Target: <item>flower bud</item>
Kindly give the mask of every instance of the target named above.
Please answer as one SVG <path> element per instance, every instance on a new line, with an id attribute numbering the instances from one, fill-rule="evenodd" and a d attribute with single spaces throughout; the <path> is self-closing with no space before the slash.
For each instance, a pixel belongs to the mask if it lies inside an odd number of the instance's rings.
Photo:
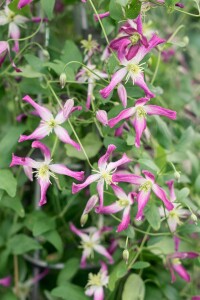
<path id="1" fill-rule="evenodd" d="M 88 219 L 88 214 L 83 214 L 81 217 L 80 222 L 82 228 L 86 223 Z"/>
<path id="2" fill-rule="evenodd" d="M 45 49 L 43 49 L 42 53 L 44 57 L 48 60 L 50 59 L 50 57 L 49 52 Z"/>
<path id="3" fill-rule="evenodd" d="M 65 73 L 61 73 L 60 78 L 60 83 L 62 90 L 64 88 L 67 80 L 66 81 L 67 78 Z"/>
<path id="4" fill-rule="evenodd" d="M 108 119 L 106 111 L 102 110 L 98 110 L 96 113 L 96 117 L 100 123 L 101 123 L 105 126 L 108 125 Z"/>
<path id="5" fill-rule="evenodd" d="M 180 176 L 181 178 L 180 172 L 176 171 L 174 172 L 174 176 L 178 183 L 179 181 L 180 183 Z"/>
<path id="6" fill-rule="evenodd" d="M 117 89 L 118 95 L 122 103 L 123 107 L 126 107 L 127 105 L 127 93 L 125 87 L 121 84 L 119 84 Z"/>
<path id="7" fill-rule="evenodd" d="M 129 252 L 126 248 L 123 252 L 123 258 L 126 262 L 127 264 L 128 262 L 129 256 Z"/>

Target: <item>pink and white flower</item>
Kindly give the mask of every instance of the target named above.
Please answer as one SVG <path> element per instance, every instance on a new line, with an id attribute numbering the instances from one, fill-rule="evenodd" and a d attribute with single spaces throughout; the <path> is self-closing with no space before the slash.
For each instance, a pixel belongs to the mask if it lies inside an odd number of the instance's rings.
<path id="1" fill-rule="evenodd" d="M 167 265 L 169 269 L 170 270 L 172 283 L 174 283 L 176 280 L 175 272 L 184 280 L 187 282 L 190 282 L 190 276 L 189 274 L 181 263 L 181 261 L 179 260 L 186 259 L 194 259 L 200 256 L 199 255 L 199 254 L 195 252 L 178 252 L 178 250 L 174 252 L 176 253 L 170 254 L 167 257 Z"/>
<path id="2" fill-rule="evenodd" d="M 148 48 L 143 45 L 141 46 L 136 54 L 131 60 L 127 60 L 125 56 L 121 57 L 120 58 L 120 63 L 122 66 L 122 68 L 115 72 L 112 77 L 111 81 L 108 86 L 101 90 L 100 93 L 103 98 L 108 98 L 110 94 L 119 83 L 121 83 L 124 78 L 125 78 L 126 82 L 131 78 L 134 86 L 134 84 L 138 86 L 144 90 L 145 94 L 148 98 L 152 98 L 155 96 L 149 89 L 147 85 L 144 80 L 143 67 L 144 63 L 140 64 L 141 61 L 145 56 L 148 53 L 159 44 L 164 42 L 165 41 L 154 34 L 150 40 L 149 43 Z"/>
<path id="3" fill-rule="evenodd" d="M 104 206 L 100 208 L 98 207 L 94 210 L 98 213 L 105 214 L 113 214 L 123 211 L 123 213 L 122 220 L 118 226 L 117 231 L 118 232 L 120 232 L 127 229 L 129 225 L 130 221 L 130 214 L 131 206 L 132 206 L 134 202 L 134 197 L 138 194 L 134 193 L 130 193 L 127 195 L 123 190 L 123 189 L 116 185 L 112 185 L 113 190 L 118 200 L 112 204 L 108 206 Z"/>
<path id="4" fill-rule="evenodd" d="M 165 209 L 162 207 L 159 208 L 159 212 L 161 217 L 167 217 L 167 221 L 170 229 L 173 234 L 176 230 L 177 226 L 182 224 L 181 220 L 179 219 L 186 218 L 191 214 L 189 210 L 187 209 L 183 209 L 181 205 L 179 203 L 175 203 L 176 197 L 174 190 L 174 182 L 175 181 L 171 180 L 165 183 L 168 185 L 170 193 L 170 199 L 174 206 L 173 210 L 170 211 L 170 212 Z"/>
<path id="5" fill-rule="evenodd" d="M 13 60 L 12 59 L 10 52 L 10 48 L 8 42 L 4 41 L 0 41 L 0 68 L 3 63 L 7 55 L 8 55 L 12 66 L 16 72 L 20 72 L 22 71 L 18 68 L 16 66 Z"/>
<path id="6" fill-rule="evenodd" d="M 60 111 L 59 112 L 55 117 L 52 114 L 48 109 L 36 103 L 30 96 L 27 95 L 22 99 L 26 102 L 33 106 L 33 107 L 36 111 L 40 117 L 41 119 L 40 125 L 37 127 L 33 133 L 27 136 L 25 135 L 21 135 L 19 139 L 19 142 L 36 139 L 39 140 L 43 139 L 45 137 L 50 134 L 54 131 L 58 138 L 63 142 L 67 144 L 69 144 L 76 148 L 78 150 L 80 150 L 80 145 L 71 139 L 71 138 L 66 130 L 61 126 L 60 125 L 64 123 L 70 116 L 74 111 L 83 109 L 79 106 L 74 106 L 74 100 L 72 99 L 67 100 L 64 106 L 64 109 Z"/>
<path id="7" fill-rule="evenodd" d="M 92 257 L 92 259 L 94 255 L 94 251 L 104 256 L 108 261 L 111 265 L 113 263 L 113 259 L 111 255 L 109 253 L 104 246 L 101 245 L 101 240 L 102 236 L 105 231 L 108 231 L 108 229 L 103 227 L 100 229 L 95 228 L 97 227 L 88 227 L 90 228 L 80 230 L 72 223 L 70 223 L 70 228 L 72 232 L 73 232 L 81 238 L 81 248 L 83 248 L 83 251 L 81 261 L 81 266 L 82 268 L 86 267 L 86 262 L 87 258 Z"/>
<path id="8" fill-rule="evenodd" d="M 98 110 L 96 113 L 96 117 L 100 123 L 101 123 L 105 126 L 109 125 L 108 124 L 108 119 L 107 112 L 103 110 Z"/>
<path id="9" fill-rule="evenodd" d="M 110 46 L 110 48 L 117 51 L 118 55 L 118 57 L 120 60 L 125 56 L 127 60 L 129 60 L 133 58 L 137 53 L 141 46 L 148 47 L 148 42 L 147 38 L 143 35 L 143 28 L 141 16 L 140 14 L 135 20 L 131 20 L 129 19 L 122 27 L 121 25 L 119 37 L 111 41 Z"/>
<path id="10" fill-rule="evenodd" d="M 25 17 L 21 15 L 17 15 L 12 11 L 9 8 L 7 4 L 4 9 L 0 11 L 0 26 L 8 24 L 9 28 L 8 29 L 8 36 L 15 40 L 14 46 L 12 50 L 16 52 L 19 52 L 19 44 L 18 40 L 20 37 L 20 26 L 21 26 L 28 21 L 28 18 Z"/>
<path id="11" fill-rule="evenodd" d="M 87 282 L 85 294 L 88 296 L 93 296 L 94 298 L 92 299 L 97 300 L 104 300 L 104 287 L 107 287 L 109 281 L 108 270 L 106 264 L 103 262 L 101 262 L 101 267 L 100 271 L 97 274 L 89 273 L 88 280 L 88 284 Z"/>
<path id="12" fill-rule="evenodd" d="M 73 194 L 77 193 L 89 185 L 94 182 L 97 182 L 97 189 L 100 201 L 100 209 L 103 205 L 104 191 L 104 185 L 108 186 L 112 184 L 114 184 L 113 177 L 113 175 L 118 167 L 131 161 L 132 160 L 125 155 L 127 154 L 123 154 L 122 158 L 116 161 L 117 162 L 112 162 L 108 163 L 108 159 L 116 148 L 116 146 L 112 144 L 110 145 L 109 145 L 106 152 L 98 161 L 98 166 L 99 170 L 92 170 L 97 174 L 93 174 L 88 177 L 82 184 L 77 184 L 73 183 L 72 188 L 72 192 Z"/>
<path id="13" fill-rule="evenodd" d="M 51 177 L 55 178 L 56 180 L 56 176 L 55 173 L 69 176 L 76 179 L 80 181 L 82 181 L 84 177 L 84 173 L 83 171 L 79 172 L 76 172 L 69 169 L 64 165 L 62 164 L 51 164 L 52 160 L 51 158 L 51 154 L 49 148 L 40 142 L 35 140 L 32 144 L 32 148 L 39 148 L 44 156 L 44 161 L 40 162 L 41 161 L 36 161 L 31 158 L 27 157 L 19 157 L 13 154 L 12 159 L 10 166 L 11 167 L 18 165 L 19 165 L 23 166 L 24 170 L 25 173 L 30 180 L 33 181 L 33 173 L 36 177 L 40 186 L 41 192 L 41 194 L 39 204 L 40 206 L 44 205 L 47 201 L 46 194 L 49 187 L 51 183 L 50 178 Z M 34 173 L 33 170 L 33 169 L 35 169 Z"/>
<path id="14" fill-rule="evenodd" d="M 76 77 L 77 81 L 81 83 L 89 82 L 88 83 L 87 99 L 86 106 L 88 110 L 90 107 L 91 101 L 93 101 L 94 100 L 93 91 L 97 80 L 101 80 L 101 78 L 107 78 L 108 76 L 105 72 L 99 71 L 100 70 L 96 69 L 96 66 L 89 63 L 87 64 L 87 68 L 82 68 L 78 73 Z"/>
<path id="15" fill-rule="evenodd" d="M 136 147 L 140 147 L 140 141 L 142 134 L 146 128 L 146 116 L 149 115 L 161 115 L 171 119 L 176 119 L 176 112 L 159 106 L 153 105 L 146 105 L 147 102 L 148 104 L 149 99 L 147 98 L 141 98 L 136 101 L 136 102 L 134 107 L 128 108 L 120 112 L 119 115 L 109 120 L 108 124 L 111 128 L 113 127 L 122 120 L 126 120 L 130 118 L 130 123 L 134 126 L 136 134 L 135 141 L 135 145 Z"/>
<path id="16" fill-rule="evenodd" d="M 167 209 L 167 210 L 171 211 L 174 207 L 174 206 L 167 197 L 166 193 L 165 192 L 155 181 L 155 176 L 150 172 L 146 170 L 141 171 L 145 176 L 145 178 L 141 176 L 133 174 L 114 174 L 113 177 L 113 181 L 116 182 L 126 182 L 139 186 L 139 191 L 137 196 L 138 208 L 137 214 L 136 216 L 136 220 L 142 220 L 143 216 L 143 213 L 144 209 L 148 202 L 150 198 L 151 191 L 162 201 Z"/>

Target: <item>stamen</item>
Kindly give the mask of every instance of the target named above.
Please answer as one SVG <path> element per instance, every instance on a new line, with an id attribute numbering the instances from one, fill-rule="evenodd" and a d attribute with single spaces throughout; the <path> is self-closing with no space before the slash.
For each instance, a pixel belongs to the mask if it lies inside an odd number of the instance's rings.
<path id="1" fill-rule="evenodd" d="M 141 191 L 148 192 L 152 187 L 152 182 L 148 180 L 146 182 L 139 187 L 139 191 Z"/>
<path id="2" fill-rule="evenodd" d="M 146 118 L 147 113 L 146 112 L 144 108 L 141 106 L 137 106 L 139 107 L 136 107 L 137 112 L 137 116 L 140 118 Z"/>
<path id="3" fill-rule="evenodd" d="M 119 199 L 117 202 L 118 205 L 122 207 L 126 207 L 130 205 L 129 201 L 126 199 Z"/>

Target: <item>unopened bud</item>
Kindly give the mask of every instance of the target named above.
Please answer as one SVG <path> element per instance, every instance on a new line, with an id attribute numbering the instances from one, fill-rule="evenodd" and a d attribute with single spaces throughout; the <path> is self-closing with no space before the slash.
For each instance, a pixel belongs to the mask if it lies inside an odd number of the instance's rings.
<path id="1" fill-rule="evenodd" d="M 174 172 L 174 176 L 178 183 L 179 181 L 180 183 L 180 176 L 181 178 L 180 172 L 176 171 Z"/>
<path id="2" fill-rule="evenodd" d="M 127 264 L 128 262 L 129 256 L 129 252 L 126 248 L 123 252 L 123 258 L 126 262 Z"/>
<path id="3" fill-rule="evenodd" d="M 88 214 L 83 214 L 81 217 L 80 222 L 82 228 L 86 223 L 88 219 Z"/>
<path id="4" fill-rule="evenodd" d="M 191 215 L 191 219 L 193 220 L 196 225 L 197 225 L 198 218 L 197 217 L 193 212 Z"/>
<path id="5" fill-rule="evenodd" d="M 104 126 L 108 125 L 108 119 L 106 111 L 102 110 L 98 110 L 96 113 L 96 117 L 100 123 L 101 122 Z"/>
<path id="6" fill-rule="evenodd" d="M 48 60 L 50 59 L 50 57 L 49 52 L 45 49 L 43 49 L 42 53 L 44 57 Z"/>
<path id="7" fill-rule="evenodd" d="M 61 73 L 60 78 L 60 83 L 62 90 L 64 88 L 67 80 L 67 78 L 65 73 Z"/>

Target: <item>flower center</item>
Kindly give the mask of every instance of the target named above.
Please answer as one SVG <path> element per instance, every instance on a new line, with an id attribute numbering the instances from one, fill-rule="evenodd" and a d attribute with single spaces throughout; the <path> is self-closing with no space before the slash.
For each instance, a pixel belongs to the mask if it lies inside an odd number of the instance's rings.
<path id="1" fill-rule="evenodd" d="M 50 128 L 53 129 L 57 124 L 55 120 L 56 119 L 52 119 L 47 122 L 47 123 Z"/>
<path id="2" fill-rule="evenodd" d="M 178 265 L 176 264 L 181 264 L 180 260 L 178 258 L 174 258 L 173 260 L 172 258 L 172 264 Z"/>
<path id="3" fill-rule="evenodd" d="M 94 40 L 92 40 L 92 35 L 89 35 L 88 38 L 88 40 L 82 40 L 81 43 L 83 48 L 85 48 L 84 52 L 86 53 L 87 52 L 94 50 L 98 47 L 98 43 Z"/>
<path id="4" fill-rule="evenodd" d="M 134 33 L 130 38 L 130 40 L 132 44 L 133 45 L 137 44 L 140 39 L 140 34 L 138 33 Z"/>
<path id="5" fill-rule="evenodd" d="M 9 22 L 10 22 L 14 21 L 15 13 L 11 11 L 10 10 L 7 17 Z"/>
<path id="6" fill-rule="evenodd" d="M 140 66 L 141 65 L 135 64 L 128 64 L 127 69 L 127 70 L 135 75 L 138 75 L 141 71 L 142 70 Z"/>
<path id="7" fill-rule="evenodd" d="M 152 182 L 148 180 L 146 182 L 139 187 L 139 191 L 141 191 L 148 192 L 152 187 Z"/>
<path id="8" fill-rule="evenodd" d="M 129 206 L 129 201 L 126 199 L 119 199 L 117 202 L 118 205 L 122 207 L 126 207 Z"/>
<path id="9" fill-rule="evenodd" d="M 137 116 L 140 118 L 146 118 L 147 113 L 146 113 L 145 109 L 141 106 L 139 106 L 135 109 L 137 109 Z"/>
<path id="10" fill-rule="evenodd" d="M 87 285 L 88 286 L 102 286 L 101 277 L 100 271 L 98 274 L 95 274 L 89 273 L 89 279 Z"/>
<path id="11" fill-rule="evenodd" d="M 32 172 L 35 173 L 36 173 L 36 177 L 39 179 L 46 180 L 44 181 L 50 182 L 49 177 L 50 179 L 50 175 L 51 176 L 56 179 L 57 179 L 56 175 L 52 172 L 49 169 L 49 165 L 45 163 L 42 165 L 40 165 L 42 166 L 38 168 L 37 171 Z"/>
<path id="12" fill-rule="evenodd" d="M 110 185 L 112 182 L 112 175 L 110 175 L 110 173 L 106 171 L 102 171 L 104 172 L 101 172 L 101 176 L 105 181 L 107 185 Z"/>

